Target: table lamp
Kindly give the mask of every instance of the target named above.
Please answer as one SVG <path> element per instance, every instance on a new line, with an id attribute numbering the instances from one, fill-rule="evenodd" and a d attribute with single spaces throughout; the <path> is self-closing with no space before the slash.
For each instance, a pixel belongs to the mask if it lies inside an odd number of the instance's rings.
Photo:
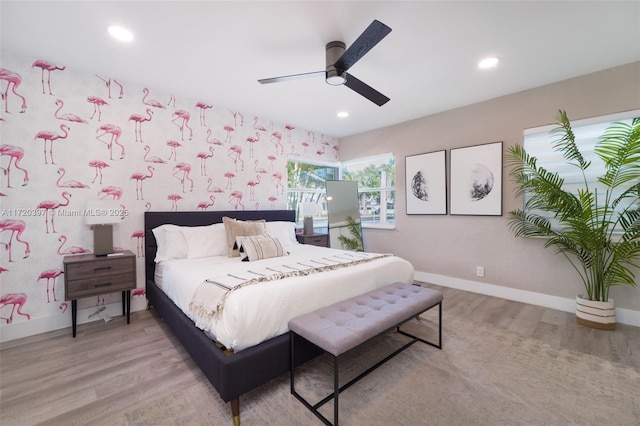
<path id="1" fill-rule="evenodd" d="M 121 223 L 123 207 L 116 201 L 92 200 L 87 202 L 87 207 L 85 213 L 86 223 L 93 226 L 94 238 L 94 255 L 99 256 L 104 256 L 113 253 L 113 235 L 112 224 Z"/>

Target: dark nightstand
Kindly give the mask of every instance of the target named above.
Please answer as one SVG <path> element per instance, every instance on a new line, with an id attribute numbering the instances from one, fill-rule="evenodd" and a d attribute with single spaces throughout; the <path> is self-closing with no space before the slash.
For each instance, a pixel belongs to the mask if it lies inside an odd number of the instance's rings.
<path id="1" fill-rule="evenodd" d="M 136 255 L 130 251 L 124 251 L 121 255 L 97 257 L 93 254 L 65 256 L 63 261 L 65 279 L 65 300 L 72 300 L 72 327 L 73 337 L 76 337 L 77 313 L 77 299 L 120 291 L 122 292 L 123 315 L 127 315 L 127 324 L 130 324 L 130 297 L 131 289 L 136 289 Z"/>
<path id="2" fill-rule="evenodd" d="M 323 247 L 328 247 L 329 243 L 328 234 L 315 232 L 313 234 L 307 235 L 301 234 L 297 234 L 296 237 L 299 243 L 303 244 L 312 245 Z"/>

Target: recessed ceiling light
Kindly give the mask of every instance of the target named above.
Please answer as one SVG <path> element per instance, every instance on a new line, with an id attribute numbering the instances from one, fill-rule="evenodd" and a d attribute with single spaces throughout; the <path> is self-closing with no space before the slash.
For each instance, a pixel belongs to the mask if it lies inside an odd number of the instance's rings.
<path id="1" fill-rule="evenodd" d="M 113 25 L 108 27 L 108 31 L 111 36 L 120 41 L 129 42 L 133 41 L 133 33 L 126 29 L 125 28 Z"/>
<path id="2" fill-rule="evenodd" d="M 482 69 L 487 69 L 496 68 L 500 60 L 498 57 L 489 57 L 482 60 L 478 63 L 478 67 Z"/>
<path id="3" fill-rule="evenodd" d="M 349 113 L 346 111 L 341 111 L 337 113 L 337 117 L 341 118 L 345 118 L 349 116 Z"/>

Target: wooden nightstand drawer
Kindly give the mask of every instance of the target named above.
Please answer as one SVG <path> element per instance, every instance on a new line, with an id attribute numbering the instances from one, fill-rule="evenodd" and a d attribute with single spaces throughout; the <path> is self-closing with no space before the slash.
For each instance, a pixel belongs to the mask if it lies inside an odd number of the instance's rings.
<path id="1" fill-rule="evenodd" d="M 101 276 L 79 280 L 68 280 L 67 285 L 66 299 L 76 299 L 94 295 L 97 293 L 107 293 L 121 291 L 135 288 L 136 284 L 130 271 L 124 273 Z"/>
<path id="2" fill-rule="evenodd" d="M 130 275 L 134 268 L 134 261 L 130 258 L 121 258 L 117 259 L 110 259 L 107 261 L 100 260 L 75 263 L 68 264 L 66 273 L 68 280 L 76 280 L 88 278 L 95 278 L 96 276 L 111 275 L 126 273 Z"/>
<path id="3" fill-rule="evenodd" d="M 324 247 L 328 247 L 328 234 L 319 234 L 307 235 L 301 234 L 303 235 L 297 235 L 297 240 L 302 244 L 319 246 Z"/>

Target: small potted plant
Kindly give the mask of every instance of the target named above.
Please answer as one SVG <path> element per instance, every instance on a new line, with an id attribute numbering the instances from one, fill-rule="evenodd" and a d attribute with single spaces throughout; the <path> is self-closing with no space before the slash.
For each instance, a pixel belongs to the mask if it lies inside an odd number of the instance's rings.
<path id="1" fill-rule="evenodd" d="M 537 159 L 527 153 L 520 144 L 509 148 L 506 157 L 506 164 L 511 168 L 510 177 L 516 185 L 516 195 L 526 195 L 524 208 L 511 211 L 508 218 L 510 229 L 519 237 L 546 237 L 545 247 L 554 247 L 558 253 L 563 255 L 581 277 L 586 293 L 576 297 L 576 316 L 579 323 L 600 329 L 615 329 L 615 305 L 610 296 L 610 287 L 617 285 L 636 286 L 634 270 L 639 265 L 640 249 L 640 117 L 633 118 L 630 122 L 616 122 L 611 124 L 599 138 L 595 146 L 595 154 L 603 161 L 605 168 L 604 174 L 597 177 L 598 185 L 590 185 L 585 174 L 591 163 L 585 160 L 576 142 L 566 111 L 560 110 L 557 117 L 558 125 L 550 134 L 559 136 L 552 149 L 561 153 L 564 159 L 581 171 L 582 181 L 579 190 L 571 192 L 564 187 L 564 179 L 556 172 L 549 171 L 537 164 Z"/>

